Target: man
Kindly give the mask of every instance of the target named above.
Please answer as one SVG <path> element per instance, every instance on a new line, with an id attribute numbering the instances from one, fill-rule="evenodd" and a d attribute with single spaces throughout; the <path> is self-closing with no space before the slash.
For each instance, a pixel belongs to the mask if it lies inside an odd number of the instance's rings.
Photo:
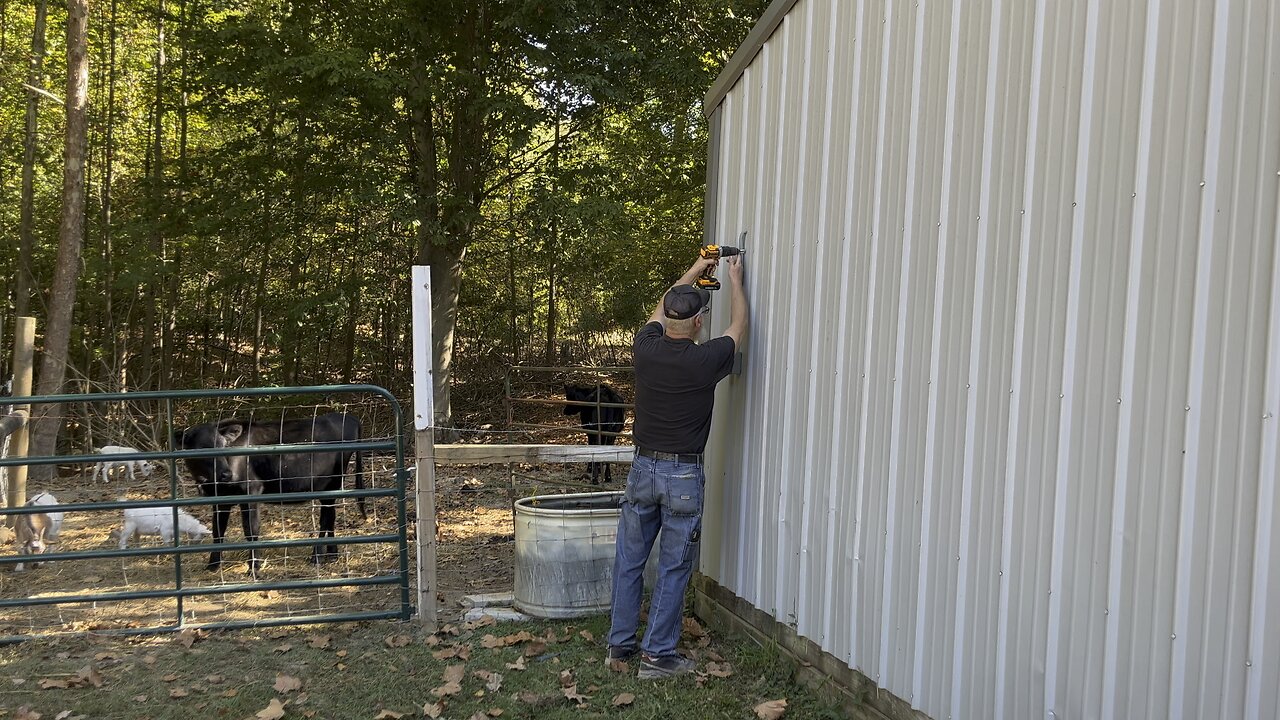
<path id="1" fill-rule="evenodd" d="M 634 437 L 637 449 L 627 482 L 618 529 L 612 593 L 612 619 L 606 663 L 630 659 L 642 651 L 639 678 L 656 679 L 691 672 L 696 664 L 676 653 L 681 632 L 684 597 L 700 541 L 704 493 L 703 453 L 709 433 L 716 384 L 730 373 L 748 321 L 741 255 L 727 258 L 732 320 L 724 335 L 697 345 L 711 293 L 691 285 L 703 271 L 716 265 L 717 259 L 699 259 L 668 292 L 634 340 L 634 363 L 636 378 Z M 643 570 L 660 528 L 659 573 L 651 600 L 647 630 L 642 644 L 636 642 L 643 587 Z"/>

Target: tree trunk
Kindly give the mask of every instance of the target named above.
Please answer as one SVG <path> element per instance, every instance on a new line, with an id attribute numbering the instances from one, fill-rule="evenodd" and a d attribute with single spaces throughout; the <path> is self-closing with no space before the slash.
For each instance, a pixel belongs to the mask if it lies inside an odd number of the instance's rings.
<path id="1" fill-rule="evenodd" d="M 88 87 L 87 21 L 89 0 L 68 0 L 67 43 L 66 134 L 64 156 L 63 205 L 56 267 L 49 308 L 49 313 L 38 395 L 56 394 L 63 384 L 71 325 L 75 303 L 84 220 L 85 194 L 84 182 L 87 129 L 86 110 Z M 37 409 L 32 432 L 32 454 L 38 456 L 53 455 L 61 422 L 61 407 L 54 405 L 40 405 Z M 48 479 L 54 475 L 54 465 L 34 465 L 38 477 Z"/>
<path id="2" fill-rule="evenodd" d="M 15 281 L 15 316 L 29 316 L 29 301 L 32 290 L 36 285 L 33 266 L 33 256 L 34 170 L 38 136 L 38 107 L 41 95 L 28 89 L 21 184 L 19 241 L 20 245 L 18 265 Z M 28 79 L 28 84 L 37 88 L 44 88 L 43 66 L 47 10 L 47 0 L 37 0 Z"/>
<path id="3" fill-rule="evenodd" d="M 166 253 L 163 223 L 165 195 L 164 188 L 164 92 L 166 56 L 165 47 L 165 1 L 157 0 L 157 37 L 152 140 L 152 172 L 150 185 L 151 215 L 152 220 L 150 258 L 160 264 L 160 271 L 151 273 L 146 294 L 144 330 L 146 337 L 144 344 L 145 360 L 143 364 L 148 388 L 160 388 L 163 384 L 166 350 L 164 340 L 161 301 L 163 296 Z"/>
<path id="4" fill-rule="evenodd" d="M 544 364 L 549 367 L 557 365 L 556 358 L 556 337 L 558 320 L 557 291 L 557 277 L 559 246 L 558 210 L 553 204 L 553 212 L 550 224 L 550 235 L 548 251 L 548 276 L 547 321 Z M 559 108 L 557 103 L 552 151 L 552 160 L 551 197 L 554 204 L 558 198 L 559 149 L 561 136 Z"/>
<path id="5" fill-rule="evenodd" d="M 117 14 L 118 0 L 112 0 L 109 21 L 109 45 L 107 79 L 106 137 L 104 151 L 104 165 L 102 191 L 102 244 L 101 249 L 105 270 L 102 285 L 106 321 L 105 328 L 110 339 L 111 357 L 115 358 L 121 341 L 116 326 L 114 311 L 114 292 L 115 272 L 113 260 L 112 209 L 112 187 L 114 167 L 114 129 L 116 93 L 116 60 Z M 115 368 L 115 374 L 119 374 L 121 369 Z"/>

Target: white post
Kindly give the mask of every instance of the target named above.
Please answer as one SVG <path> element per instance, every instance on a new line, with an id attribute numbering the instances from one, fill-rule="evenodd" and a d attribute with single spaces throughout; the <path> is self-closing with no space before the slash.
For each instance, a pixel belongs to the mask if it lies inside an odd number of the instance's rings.
<path id="1" fill-rule="evenodd" d="M 413 330 L 415 460 L 416 560 L 418 595 L 418 619 L 433 631 L 438 627 L 437 600 L 437 567 L 434 438 L 434 366 L 432 353 L 430 268 L 426 266 L 412 266 L 412 308 Z"/>

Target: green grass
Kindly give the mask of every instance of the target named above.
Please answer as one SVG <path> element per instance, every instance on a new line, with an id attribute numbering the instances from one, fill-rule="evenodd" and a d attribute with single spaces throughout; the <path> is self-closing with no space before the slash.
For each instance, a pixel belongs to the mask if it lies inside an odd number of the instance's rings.
<path id="1" fill-rule="evenodd" d="M 442 686 L 446 666 L 465 662 L 460 659 L 438 659 L 432 654 L 454 645 L 471 649 L 460 693 L 449 696 L 442 718 L 469 720 L 475 713 L 501 709 L 500 718 L 694 718 L 698 720 L 754 718 L 753 706 L 766 700 L 787 699 L 786 720 L 843 718 L 838 708 L 792 682 L 790 672 L 775 651 L 743 640 L 713 637 L 709 646 L 698 650 L 701 670 L 718 654 L 731 665 L 730 677 L 707 676 L 700 687 L 695 677 L 640 682 L 635 662 L 625 675 L 604 667 L 601 638 L 607 630 L 607 617 L 574 621 L 481 627 L 440 636 L 435 646 L 411 624 L 381 623 L 272 631 L 216 632 L 188 647 L 178 637 L 37 639 L 0 649 L 0 719 L 20 718 L 22 705 L 50 720 L 65 711 L 88 718 L 177 718 L 207 720 L 253 718 L 274 699 L 288 700 L 283 718 L 372 719 L 385 710 L 422 718 L 423 706 L 436 700 L 431 689 Z M 545 650 L 527 658 L 525 671 L 506 669 L 526 654 L 527 643 L 492 649 L 481 647 L 484 635 L 507 636 L 523 630 L 542 637 L 550 630 L 567 641 L 548 643 Z M 591 696 L 581 707 L 563 695 L 560 674 L 571 670 L 580 694 Z M 285 694 L 272 689 L 279 673 L 302 680 L 302 689 Z M 474 672 L 483 670 L 502 674 L 501 688 L 492 693 Z M 90 665 L 100 677 L 101 687 L 76 682 L 77 672 Z M 615 708 L 610 701 L 624 692 L 636 697 L 630 705 Z M 311 646 L 319 636 L 329 636 L 328 648 Z"/>

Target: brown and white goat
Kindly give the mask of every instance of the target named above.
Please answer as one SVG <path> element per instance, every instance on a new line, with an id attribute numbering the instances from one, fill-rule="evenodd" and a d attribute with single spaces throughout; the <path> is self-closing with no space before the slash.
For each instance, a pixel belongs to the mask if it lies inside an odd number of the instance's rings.
<path id="1" fill-rule="evenodd" d="M 26 514 L 17 517 L 15 529 L 19 555 L 42 555 L 56 539 L 60 530 L 63 518 L 63 512 L 45 512 Z M 52 493 L 42 492 L 31 498 L 25 505 L 56 507 L 58 503 Z M 23 572 L 24 563 L 19 563 L 14 568 L 14 572 Z M 35 567 L 40 564 L 32 561 L 31 566 Z"/>

